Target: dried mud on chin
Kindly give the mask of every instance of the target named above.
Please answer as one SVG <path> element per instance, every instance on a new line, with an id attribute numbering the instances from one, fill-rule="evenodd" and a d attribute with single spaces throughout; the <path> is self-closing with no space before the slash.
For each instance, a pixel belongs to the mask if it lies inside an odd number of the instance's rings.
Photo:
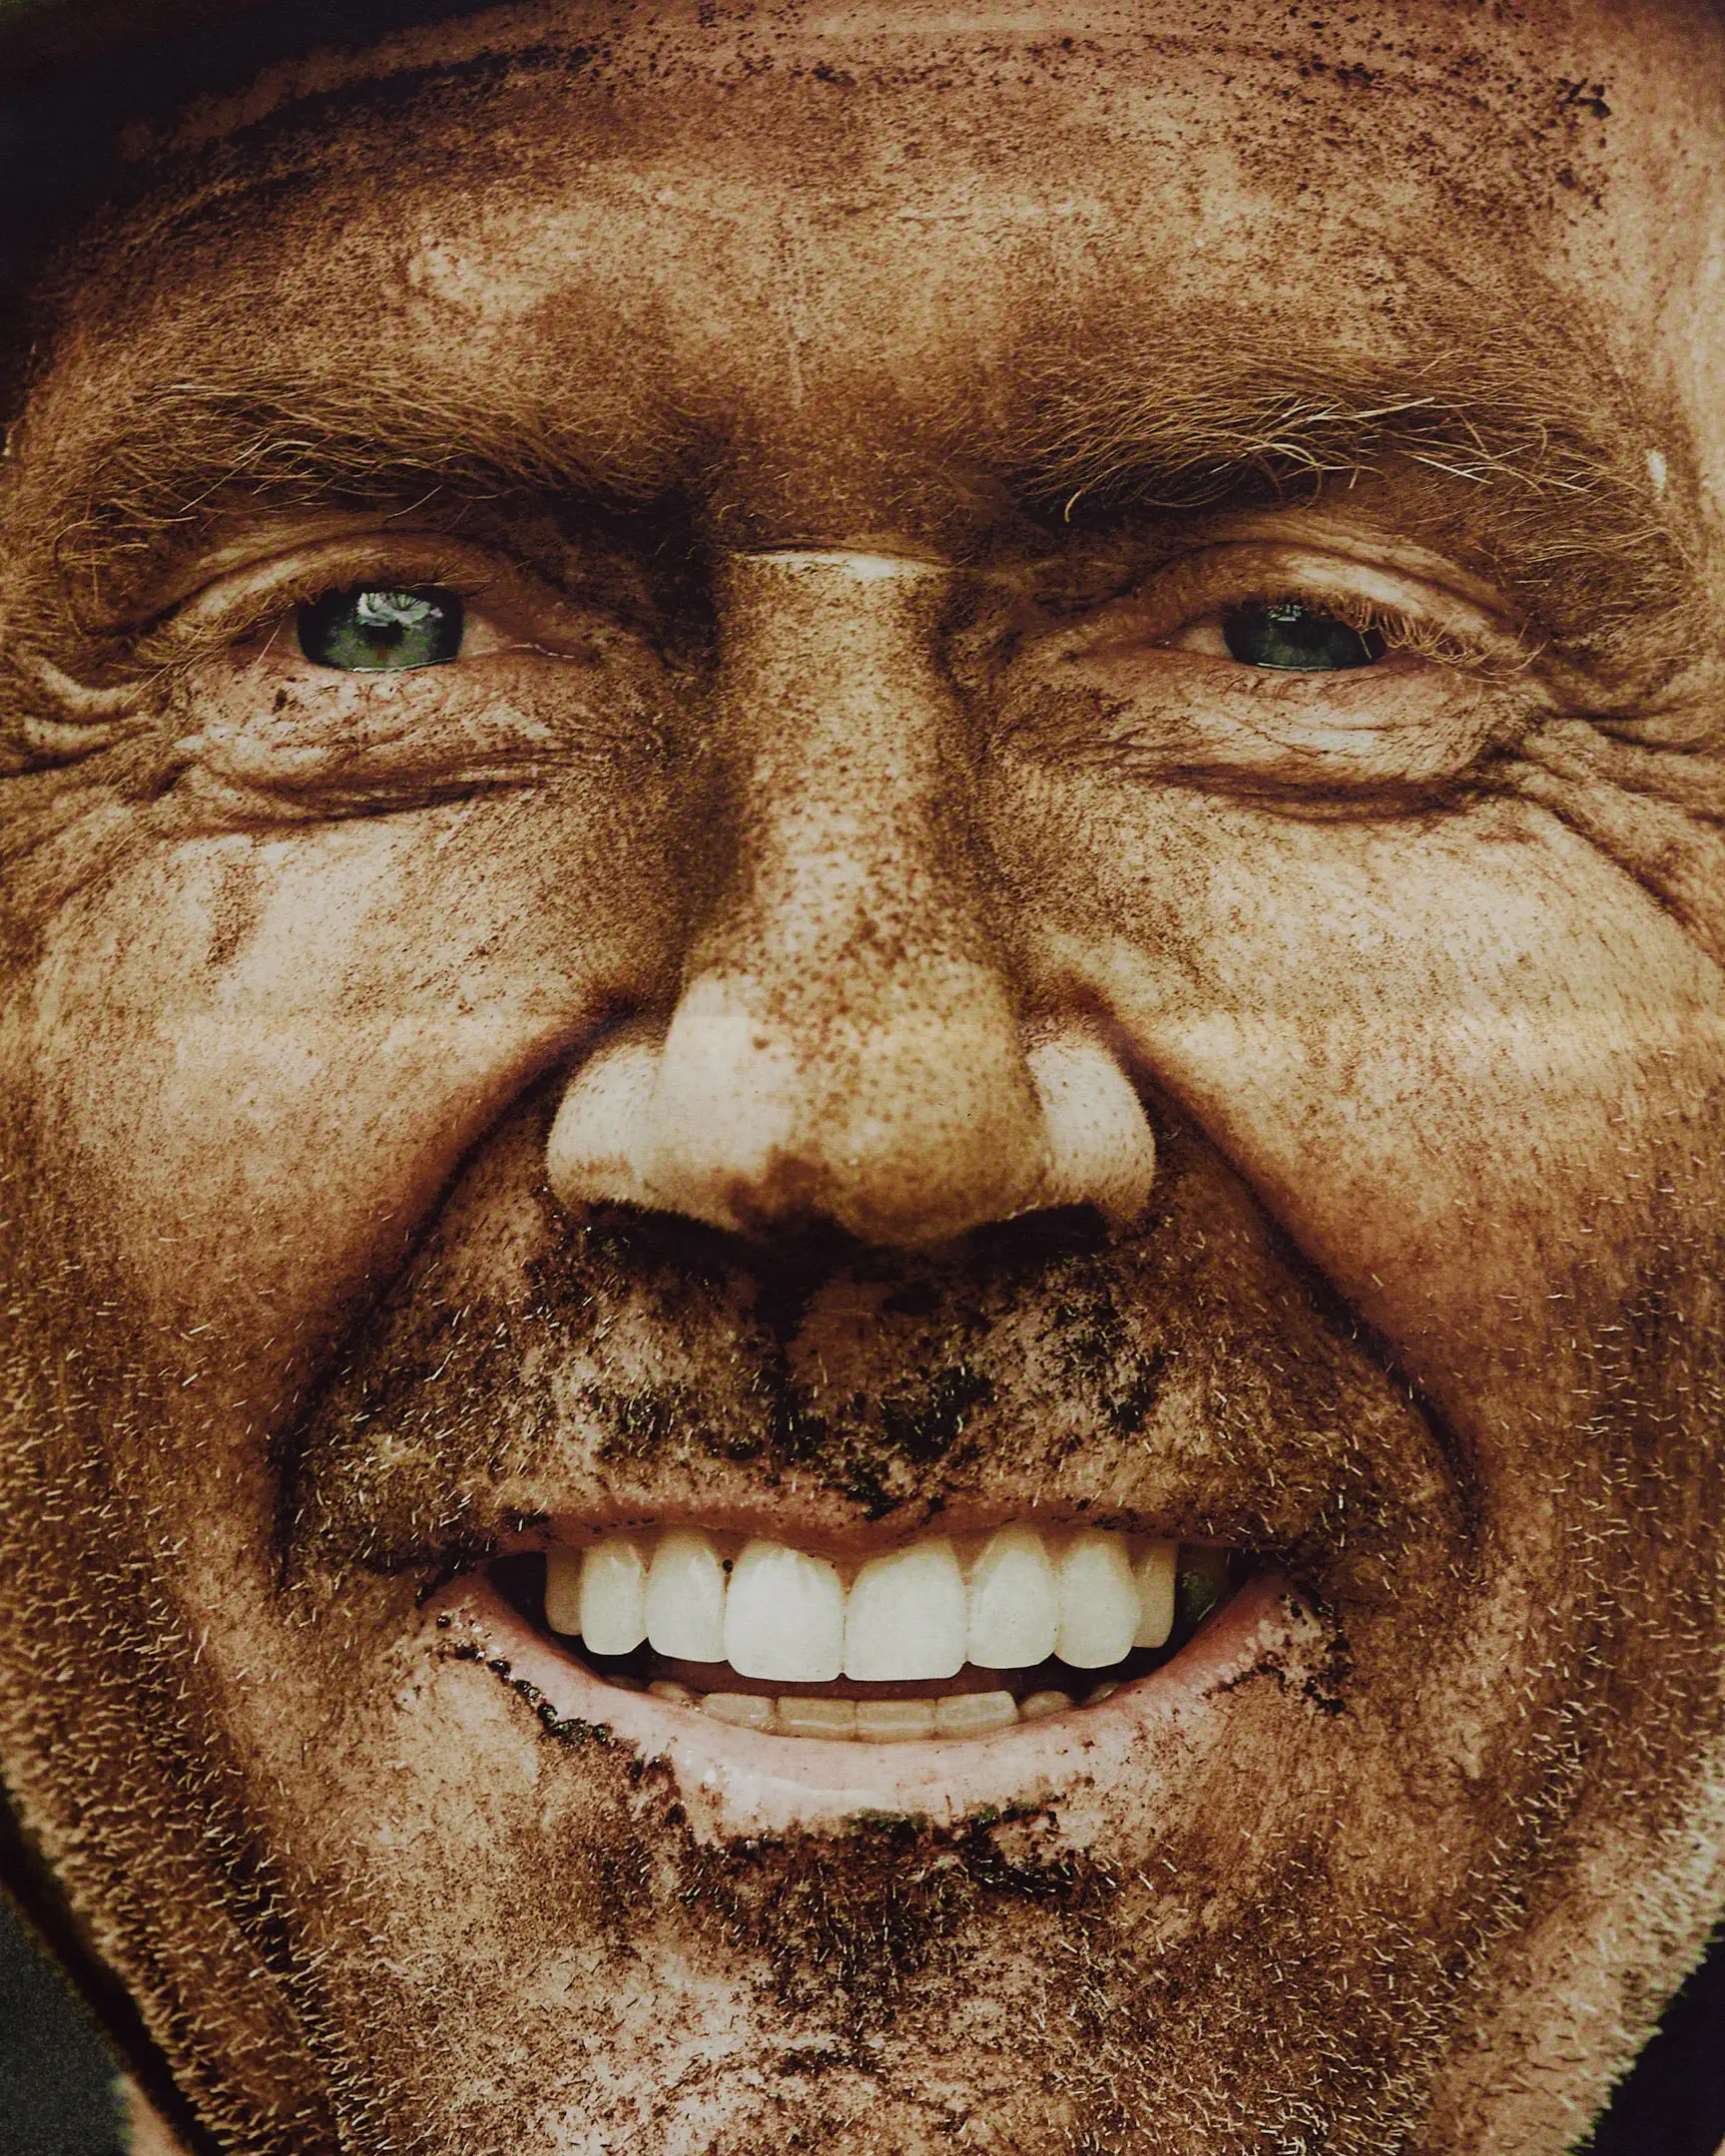
<path id="1" fill-rule="evenodd" d="M 944 1830 L 910 1818 L 861 1818 L 842 1842 L 792 1835 L 701 1846 L 685 1824 L 669 1772 L 584 1724 L 540 1740 L 579 1757 L 587 1791 L 579 1833 L 492 1849 L 486 1863 L 534 1886 L 510 1915 L 508 1941 L 466 1936 L 467 1970 L 567 1965 L 568 1941 L 583 1940 L 582 1970 L 552 2004 L 535 1992 L 485 1992 L 469 1974 L 459 2016 L 448 2025 L 372 1951 L 338 1952 L 324 1970 L 324 2025 L 368 2032 L 364 2061 L 331 2061 L 361 2148 L 388 2142 L 423 2156 L 497 2156 L 560 2131 L 635 2133 L 662 2156 L 745 2156 L 745 2152 L 996 2149 L 1022 2156 L 1252 2156 L 1305 2142 L 1338 2156 L 1382 2156 L 1408 2127 L 1447 2000 L 1426 1982 L 1433 1955 L 1384 1911 L 1368 1923 L 1327 1914 L 1342 1905 L 1317 1839 L 1256 1872 L 1250 1908 L 1238 1905 L 1216 1854 L 1238 1829 L 1230 1820 L 1158 1854 L 1181 1873 L 1181 1907 L 1225 1911 L 1213 1926 L 1179 1913 L 1107 1856 L 1065 1848 L 1054 1810 L 981 1815 Z M 535 2084 L 525 2062 L 568 2055 L 572 2021 L 607 2064 L 603 2077 Z M 1396 1968 L 1422 1970 L 1423 2003 L 1397 1997 Z M 474 2088 L 510 2089 L 493 2113 Z"/>

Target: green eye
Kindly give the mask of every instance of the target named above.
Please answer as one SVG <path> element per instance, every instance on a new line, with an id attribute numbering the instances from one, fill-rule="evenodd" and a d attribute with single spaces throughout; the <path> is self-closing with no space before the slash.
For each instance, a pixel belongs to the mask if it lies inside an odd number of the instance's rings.
<path id="1" fill-rule="evenodd" d="M 1244 664 L 1271 669 L 1320 672 L 1355 669 L 1371 665 L 1383 657 L 1387 645 L 1379 630 L 1359 630 L 1338 618 L 1313 611 L 1296 601 L 1251 604 L 1229 610 L 1223 618 L 1224 639 L 1230 656 Z"/>
<path id="2" fill-rule="evenodd" d="M 316 665 L 351 671 L 392 671 L 446 663 L 458 657 L 463 637 L 463 607 L 459 595 L 441 588 L 398 590 L 376 587 L 357 587 L 325 594 L 298 609 L 298 637 L 301 653 Z"/>

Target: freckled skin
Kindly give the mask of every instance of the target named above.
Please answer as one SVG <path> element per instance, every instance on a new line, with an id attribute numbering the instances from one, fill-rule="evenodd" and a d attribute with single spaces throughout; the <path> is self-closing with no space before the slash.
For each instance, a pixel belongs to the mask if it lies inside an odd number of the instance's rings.
<path id="1" fill-rule="evenodd" d="M 1192 2 L 1169 10 L 589 15 L 551 4 L 412 33 L 381 59 L 327 58 L 183 122 L 132 204 L 95 223 L 45 291 L 41 359 L 4 475 L 6 1385 L 0 1476 L 0 1760 L 26 1829 L 216 2146 L 267 2156 L 807 2150 L 1560 2156 L 1639 2044 L 1725 1896 L 1725 1720 L 1721 1710 L 1719 701 L 1724 389 L 1710 235 L 1722 230 L 1718 31 L 1683 9 L 1384 7 L 1339 20 Z M 1284 1562 L 1315 1612 L 1303 1633 L 1128 1776 L 1085 1775 L 995 1817 L 714 1840 L 665 1767 L 587 1726 L 548 1727 L 465 1613 L 436 1628 L 423 1593 L 521 1515 L 753 1517 L 864 1543 L 1032 1498 Z M 1585 465 L 1557 426 L 1408 440 L 1315 485 L 1109 506 L 1095 473 L 1036 499 L 1028 440 L 1185 351 L 1311 352 L 1503 382 L 1531 323 L 1599 438 Z M 270 364 L 301 436 L 336 405 L 385 443 L 480 395 L 530 473 L 398 514 L 265 458 L 121 561 L 97 560 L 109 503 L 147 498 L 152 471 L 78 464 L 117 414 Z M 1357 674 L 1272 678 L 1226 659 L 1217 609 L 1320 577 L 1337 607 L 1368 571 L 1443 627 Z M 385 680 L 309 667 L 294 647 L 294 605 L 365 581 L 468 589 L 469 656 Z M 1077 1202 L 1126 1187 L 1098 1102 L 1141 1099 L 1149 1203 L 1103 1225 Z M 1050 1043 L 1079 1075 L 1067 1124 L 1038 1076 Z M 542 475 L 605 467 L 586 506 Z"/>

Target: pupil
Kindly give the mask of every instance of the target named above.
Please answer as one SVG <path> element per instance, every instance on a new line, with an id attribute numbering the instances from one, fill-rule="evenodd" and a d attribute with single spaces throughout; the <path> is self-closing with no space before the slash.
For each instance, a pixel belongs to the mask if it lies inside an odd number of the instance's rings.
<path id="1" fill-rule="evenodd" d="M 1337 618 L 1313 611 L 1296 601 L 1250 604 L 1229 610 L 1224 617 L 1224 638 L 1229 655 L 1241 663 L 1263 668 L 1298 671 L 1339 671 L 1369 666 L 1383 657 L 1387 645 L 1381 631 L 1360 630 Z"/>
<path id="2" fill-rule="evenodd" d="M 446 663 L 457 657 L 462 642 L 463 612 L 460 596 L 442 588 L 401 589 L 359 587 L 327 593 L 298 609 L 298 639 L 302 654 L 314 664 L 347 671 L 392 671 Z"/>

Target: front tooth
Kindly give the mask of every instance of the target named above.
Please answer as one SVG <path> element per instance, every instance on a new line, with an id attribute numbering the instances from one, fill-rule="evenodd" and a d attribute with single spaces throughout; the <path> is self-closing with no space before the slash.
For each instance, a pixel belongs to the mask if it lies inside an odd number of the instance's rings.
<path id="1" fill-rule="evenodd" d="M 664 1533 L 653 1556 L 645 1588 L 645 1620 L 648 1641 L 657 1652 L 681 1660 L 715 1663 L 725 1660 L 726 1580 L 722 1561 L 712 1539 L 702 1531 L 679 1529 Z"/>
<path id="2" fill-rule="evenodd" d="M 1150 1543 L 1134 1568 L 1140 1603 L 1139 1624 L 1132 1643 L 1135 1647 L 1153 1649 L 1166 1645 L 1174 1625 L 1178 1542 L 1159 1540 Z"/>
<path id="3" fill-rule="evenodd" d="M 740 1676 L 789 1682 L 830 1683 L 840 1676 L 843 1664 L 846 1603 L 845 1590 L 837 1569 L 830 1563 L 760 1537 L 745 1546 L 731 1578 L 725 1611 L 724 1656 Z"/>
<path id="4" fill-rule="evenodd" d="M 579 1610 L 581 1636 L 590 1652 L 602 1655 L 626 1654 L 638 1647 L 646 1637 L 645 1602 L 646 1562 L 638 1543 L 627 1535 L 608 1535 L 588 1550 L 582 1571 Z"/>
<path id="5" fill-rule="evenodd" d="M 1075 1534 L 1062 1554 L 1058 1568 L 1060 1595 L 1060 1623 L 1055 1651 L 1060 1660 L 1075 1669 L 1101 1668 L 1119 1661 L 1130 1651 L 1141 1617 L 1139 1593 L 1121 1536 L 1092 1528 Z"/>
<path id="6" fill-rule="evenodd" d="M 580 1611 L 580 1589 L 584 1554 L 579 1550 L 558 1546 L 547 1551 L 544 1607 L 546 1625 L 551 1630 L 567 1636 L 578 1636 L 581 1630 Z"/>
<path id="7" fill-rule="evenodd" d="M 963 1580 L 951 1542 L 940 1537 L 922 1540 L 900 1551 L 868 1560 L 860 1569 L 850 1592 L 845 1631 L 844 1669 L 847 1676 L 861 1682 L 900 1682 L 951 1677 L 963 1666 L 966 1649 L 966 1594 Z"/>
<path id="8" fill-rule="evenodd" d="M 1058 1586 L 1040 1534 L 1033 1528 L 1016 1524 L 999 1530 L 987 1541 L 973 1569 L 969 1584 L 968 1661 L 985 1668 L 1029 1668 L 1053 1654 L 1059 1621 Z"/>
<path id="9" fill-rule="evenodd" d="M 1044 1690 L 1033 1694 L 1018 1703 L 1018 1713 L 1022 1721 L 1033 1722 L 1072 1710 L 1075 1701 L 1067 1694 L 1056 1690 Z"/>

